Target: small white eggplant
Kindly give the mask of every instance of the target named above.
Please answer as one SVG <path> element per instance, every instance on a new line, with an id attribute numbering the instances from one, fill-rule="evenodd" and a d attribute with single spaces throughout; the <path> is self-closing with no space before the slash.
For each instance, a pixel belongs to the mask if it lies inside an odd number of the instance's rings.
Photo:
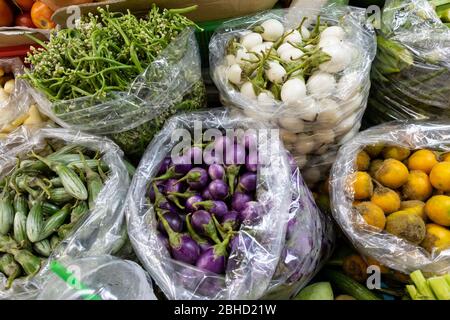
<path id="1" fill-rule="evenodd" d="M 363 94 L 358 93 L 350 99 L 343 103 L 341 107 L 342 112 L 347 116 L 349 116 L 354 113 L 358 112 L 362 107 L 365 107 L 365 105 L 362 105 L 364 98 Z"/>
<path id="2" fill-rule="evenodd" d="M 250 99 L 252 99 L 256 100 L 257 98 L 257 96 L 255 92 L 254 87 L 252 83 L 248 81 L 249 82 L 245 82 L 240 89 L 241 94 Z"/>
<path id="3" fill-rule="evenodd" d="M 262 54 L 268 50 L 266 46 L 264 44 L 260 44 L 250 49 L 249 52 L 252 52 L 258 54 Z"/>
<path id="4" fill-rule="evenodd" d="M 306 96 L 306 86 L 304 80 L 300 78 L 294 78 L 289 80 L 284 83 L 281 89 L 281 99 L 285 104 L 290 105 L 295 105 L 302 101 Z"/>
<path id="5" fill-rule="evenodd" d="M 242 69 L 239 64 L 234 64 L 228 68 L 226 74 L 228 81 L 236 85 L 241 85 L 242 81 Z"/>
<path id="6" fill-rule="evenodd" d="M 346 133 L 352 129 L 357 123 L 357 117 L 359 114 L 360 113 L 355 113 L 351 115 L 350 115 L 342 121 L 334 128 L 336 133 L 336 135 L 341 135 Z"/>
<path id="7" fill-rule="evenodd" d="M 257 98 L 258 102 L 258 104 L 268 106 L 272 106 L 275 101 L 274 95 L 269 91 L 264 91 L 260 93 Z"/>
<path id="8" fill-rule="evenodd" d="M 301 49 L 294 48 L 289 50 L 284 50 L 280 56 L 281 60 L 287 63 L 289 63 L 299 59 L 304 55 L 303 51 L 299 50 Z"/>
<path id="9" fill-rule="evenodd" d="M 297 137 L 297 141 L 295 145 L 295 151 L 300 154 L 304 154 L 303 155 L 311 153 L 314 149 L 316 145 L 312 137 L 308 135 L 304 134 L 299 134 Z"/>
<path id="10" fill-rule="evenodd" d="M 303 40 L 302 36 L 298 30 L 294 30 L 290 29 L 285 32 L 288 34 L 285 38 L 284 37 L 283 43 L 290 43 L 297 44 L 301 44 Z"/>
<path id="11" fill-rule="evenodd" d="M 230 54 L 225 57 L 225 58 L 227 66 L 230 66 L 237 63 L 236 58 L 237 57 L 231 54 Z"/>
<path id="12" fill-rule="evenodd" d="M 340 40 L 344 40 L 346 34 L 343 28 L 339 26 L 331 26 L 326 28 L 325 28 L 320 35 L 321 39 L 328 38 L 336 38 Z"/>
<path id="13" fill-rule="evenodd" d="M 263 45 L 267 48 L 265 49 L 269 49 L 273 47 L 274 43 L 269 41 L 265 42 L 263 42 Z"/>
<path id="14" fill-rule="evenodd" d="M 329 99 L 324 99 L 320 101 L 320 112 L 317 117 L 317 120 L 322 126 L 325 125 L 329 127 L 339 122 L 343 117 L 343 115 L 341 109 L 340 109 L 338 104 L 333 100 Z"/>
<path id="15" fill-rule="evenodd" d="M 289 116 L 278 119 L 278 121 L 279 125 L 283 128 L 293 133 L 299 133 L 303 131 L 304 129 L 304 123 L 302 119 L 296 118 L 292 116 Z"/>
<path id="16" fill-rule="evenodd" d="M 253 32 L 246 35 L 241 38 L 240 43 L 248 50 L 249 50 L 254 47 L 263 43 L 263 39 L 261 35 L 258 33 Z"/>
<path id="17" fill-rule="evenodd" d="M 291 50 L 296 48 L 292 46 L 292 45 L 288 43 L 283 43 L 285 44 L 280 45 L 277 50 L 277 54 L 280 56 L 282 55 L 284 51 L 286 51 Z"/>
<path id="18" fill-rule="evenodd" d="M 360 127 L 360 124 L 358 124 L 348 132 L 339 139 L 338 142 L 339 144 L 343 144 L 350 140 L 351 139 L 355 136 L 356 136 L 359 131 Z"/>
<path id="19" fill-rule="evenodd" d="M 313 136 L 315 141 L 316 145 L 321 146 L 325 144 L 329 144 L 333 143 L 335 138 L 335 134 L 333 130 L 331 129 L 328 129 L 324 130 L 319 130 L 315 131 Z"/>
<path id="20" fill-rule="evenodd" d="M 306 86 L 307 86 L 308 94 L 312 95 L 316 95 L 320 97 L 330 96 L 330 95 L 334 94 L 337 85 L 334 76 L 328 73 L 320 71 L 315 71 L 308 80 Z"/>
<path id="21" fill-rule="evenodd" d="M 325 48 L 331 46 L 339 45 L 343 44 L 343 41 L 337 38 L 333 37 L 329 37 L 325 38 L 321 38 L 318 44 L 319 47 L 321 48 Z"/>
<path id="22" fill-rule="evenodd" d="M 284 28 L 283 24 L 279 21 L 275 19 L 270 19 L 263 22 L 260 27 L 262 34 L 262 38 L 266 41 L 270 41 L 274 42 L 281 38 L 284 32 Z"/>
<path id="23" fill-rule="evenodd" d="M 346 51 L 344 46 L 340 44 L 336 44 L 330 45 L 321 49 L 332 58 L 331 60 L 321 64 L 319 67 L 319 69 L 325 72 L 332 73 L 337 73 L 342 71 L 348 67 L 351 62 L 351 57 Z"/>
<path id="24" fill-rule="evenodd" d="M 313 99 L 309 99 L 304 101 L 302 101 L 299 105 L 298 103 L 299 113 L 299 117 L 306 121 L 311 122 L 316 120 L 319 112 L 320 112 L 320 108 L 318 102 L 317 102 Z"/>
<path id="25" fill-rule="evenodd" d="M 283 81 L 285 74 L 286 76 L 286 71 L 283 66 L 281 66 L 278 62 L 272 61 L 271 60 L 268 64 L 268 68 L 265 72 L 266 76 L 270 82 L 277 84 L 281 84 Z"/>
<path id="26" fill-rule="evenodd" d="M 352 72 L 346 74 L 341 77 L 337 85 L 337 93 L 338 97 L 342 100 L 348 100 L 354 96 L 360 91 L 363 80 L 358 72 Z"/>

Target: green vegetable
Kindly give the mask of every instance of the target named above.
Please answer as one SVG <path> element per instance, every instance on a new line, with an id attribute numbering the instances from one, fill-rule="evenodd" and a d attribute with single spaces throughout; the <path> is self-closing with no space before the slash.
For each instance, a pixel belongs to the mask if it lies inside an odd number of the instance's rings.
<path id="1" fill-rule="evenodd" d="M 427 300 L 435 300 L 435 297 L 432 291 L 429 286 L 428 287 L 427 281 L 423 275 L 420 270 L 419 270 L 412 272 L 410 275 L 410 277 L 416 287 L 418 292 L 420 296 Z"/>
<path id="2" fill-rule="evenodd" d="M 364 286 L 347 276 L 340 272 L 328 269 L 323 272 L 331 282 L 331 283 L 343 292 L 353 297 L 358 300 L 382 300 L 378 296 Z"/>
<path id="3" fill-rule="evenodd" d="M 27 217 L 23 212 L 19 211 L 15 213 L 13 228 L 13 234 L 14 238 L 17 242 L 19 245 L 24 246 L 28 241 L 27 235 L 26 232 L 26 227 Z"/>
<path id="4" fill-rule="evenodd" d="M 41 259 L 40 259 L 27 250 L 19 250 L 15 249 L 11 251 L 13 255 L 15 260 L 19 263 L 27 275 L 33 276 L 34 275 L 39 271 L 41 264 Z"/>
<path id="5" fill-rule="evenodd" d="M 6 275 L 8 277 L 6 286 L 5 287 L 6 289 L 10 288 L 14 279 L 18 277 L 21 273 L 21 268 L 19 264 L 15 261 L 13 256 L 10 254 L 4 254 L 0 259 L 0 271 Z"/>
<path id="6" fill-rule="evenodd" d="M 50 189 L 50 200 L 58 204 L 66 203 L 74 199 L 74 197 L 67 192 L 65 188 L 53 188 L 55 189 Z"/>
<path id="7" fill-rule="evenodd" d="M 93 171 L 87 164 L 83 156 L 81 155 L 82 160 L 84 164 L 84 167 L 88 189 L 89 209 L 93 209 L 95 205 L 95 201 L 97 198 L 98 194 L 99 194 L 103 187 L 103 183 L 101 178 L 99 174 Z"/>
<path id="8" fill-rule="evenodd" d="M 48 239 L 43 239 L 45 240 L 42 240 L 33 244 L 33 250 L 40 255 L 44 257 L 49 257 L 51 253 L 51 245 Z"/>
<path id="9" fill-rule="evenodd" d="M 59 211 L 50 217 L 45 223 L 39 236 L 39 240 L 42 240 L 47 238 L 61 226 L 69 215 L 70 211 L 70 204 L 69 204 L 65 206 Z"/>
<path id="10" fill-rule="evenodd" d="M 14 212 L 13 203 L 11 197 L 9 193 L 6 189 L 6 186 L 2 193 L 0 196 L 1 197 L 0 202 L 0 233 L 1 235 L 5 235 L 9 232 L 13 225 L 14 217 Z"/>
<path id="11" fill-rule="evenodd" d="M 430 287 L 437 298 L 437 300 L 450 300 L 450 285 L 448 285 L 444 277 L 432 277 L 427 280 L 429 287 Z"/>
<path id="12" fill-rule="evenodd" d="M 55 189 L 51 190 L 50 195 L 50 197 L 53 201 L 58 202 L 67 202 L 73 199 L 70 195 L 68 195 L 66 191 L 62 188 L 60 189 Z M 44 216 L 45 215 L 51 215 L 59 211 L 61 209 L 57 206 L 49 202 L 43 202 L 42 207 Z M 67 201 L 57 201 L 60 200 L 63 199 Z"/>
<path id="13" fill-rule="evenodd" d="M 329 282 L 318 282 L 320 283 L 315 283 L 306 287 L 300 291 L 300 293 L 293 299 L 296 300 L 334 300 L 334 296 L 332 288 Z"/>
<path id="14" fill-rule="evenodd" d="M 26 225 L 26 233 L 29 240 L 34 243 L 40 240 L 40 233 L 41 233 L 44 226 L 44 223 L 42 215 L 42 201 L 40 198 L 33 206 L 30 211 L 27 218 Z"/>

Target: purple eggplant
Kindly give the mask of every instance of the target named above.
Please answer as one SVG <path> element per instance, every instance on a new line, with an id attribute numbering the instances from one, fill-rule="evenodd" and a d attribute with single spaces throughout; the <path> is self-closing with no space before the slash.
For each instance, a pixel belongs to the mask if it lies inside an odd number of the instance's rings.
<path id="1" fill-rule="evenodd" d="M 164 212 L 163 215 L 165 219 L 169 224 L 172 230 L 176 232 L 182 232 L 184 227 L 183 219 L 177 214 L 176 213 L 168 212 Z M 165 230 L 161 220 L 160 220 L 158 224 L 158 229 L 161 233 L 165 234 Z"/>
<path id="2" fill-rule="evenodd" d="M 224 202 L 220 200 L 205 200 L 207 201 L 198 202 L 193 206 L 197 209 L 202 208 L 213 214 L 219 218 L 220 219 L 222 219 L 224 215 L 228 212 L 228 208 L 225 202 Z"/>
<path id="3" fill-rule="evenodd" d="M 201 195 L 203 199 L 208 200 L 212 200 L 213 198 L 210 192 L 209 193 L 209 188 L 207 188 L 203 190 Z"/>
<path id="4" fill-rule="evenodd" d="M 164 193 L 165 191 L 165 182 L 163 181 L 156 181 L 155 184 L 156 184 L 158 189 L 160 193 Z M 151 202 L 154 203 L 156 198 L 155 191 L 154 193 L 153 184 L 149 189 L 149 197 Z"/>
<path id="5" fill-rule="evenodd" d="M 222 180 L 214 180 L 209 184 L 208 189 L 209 192 L 212 198 L 216 200 L 221 200 L 225 199 L 228 195 L 229 193 L 229 189 L 226 183 Z M 206 197 L 203 198 L 207 199 Z"/>
<path id="6" fill-rule="evenodd" d="M 245 165 L 246 169 L 251 172 L 257 172 L 258 166 L 258 156 L 256 152 L 251 152 L 246 156 Z"/>
<path id="7" fill-rule="evenodd" d="M 237 192 L 233 194 L 232 199 L 232 209 L 238 212 L 242 211 L 247 203 L 253 200 L 251 196 L 245 193 L 241 192 Z"/>
<path id="8" fill-rule="evenodd" d="M 224 216 L 222 220 L 222 225 L 221 223 L 222 229 L 226 232 L 236 231 L 239 226 L 239 216 L 238 212 L 234 211 L 231 211 L 224 215 Z"/>
<path id="9" fill-rule="evenodd" d="M 176 194 L 182 194 L 182 193 L 185 188 L 184 184 L 182 183 L 178 183 L 177 179 L 170 179 L 166 181 L 165 186 L 165 192 L 167 196 L 167 198 L 179 208 L 183 210 L 185 208 L 184 207 L 180 202 Z"/>
<path id="10" fill-rule="evenodd" d="M 226 136 L 219 136 L 214 142 L 214 149 L 216 153 L 216 155 L 224 159 L 227 151 L 231 151 L 232 148 L 234 144 L 233 140 Z"/>
<path id="11" fill-rule="evenodd" d="M 225 164 L 230 165 L 241 165 L 245 164 L 246 154 L 245 148 L 242 145 L 238 144 L 234 144 L 231 149 L 226 151 L 225 162 Z"/>
<path id="12" fill-rule="evenodd" d="M 245 148 L 250 151 L 256 151 L 257 149 L 257 145 L 258 139 L 256 131 L 246 131 L 243 137 L 243 140 Z"/>
<path id="13" fill-rule="evenodd" d="M 223 160 L 221 156 L 213 149 L 208 149 L 208 148 L 203 151 L 203 161 L 206 165 L 219 164 L 223 163 Z"/>
<path id="14" fill-rule="evenodd" d="M 198 259 L 196 265 L 199 268 L 203 270 L 218 274 L 223 274 L 225 271 L 226 260 L 228 255 L 227 249 L 230 239 L 229 235 L 224 241 L 215 245 L 202 253 Z"/>
<path id="15" fill-rule="evenodd" d="M 194 206 L 197 203 L 203 201 L 203 199 L 201 196 L 197 195 L 193 195 L 186 200 L 185 205 L 185 210 L 188 212 L 193 212 L 197 210 Z"/>
<path id="16" fill-rule="evenodd" d="M 171 157 L 165 157 L 162 162 L 159 169 L 158 174 L 158 176 L 160 176 L 164 174 L 168 170 L 172 163 L 172 161 Z"/>
<path id="17" fill-rule="evenodd" d="M 238 191 L 239 190 L 246 192 L 252 192 L 256 190 L 257 178 L 257 177 L 256 173 L 251 172 L 247 172 L 243 174 L 239 177 Z"/>
<path id="18" fill-rule="evenodd" d="M 168 235 L 170 248 L 172 256 L 175 260 L 194 265 L 197 261 L 200 255 L 200 248 L 196 242 L 188 234 L 176 233 L 170 226 L 168 222 L 161 213 L 158 213 L 159 218 L 162 223 L 165 230 Z"/>
<path id="19" fill-rule="evenodd" d="M 191 155 L 189 154 L 185 154 L 181 156 L 176 156 L 172 158 L 173 165 L 172 166 L 174 170 L 175 173 L 183 175 L 187 174 L 187 172 L 193 168 L 193 162 L 191 159 Z"/>
<path id="20" fill-rule="evenodd" d="M 160 192 L 156 184 L 157 183 L 153 183 L 153 190 L 155 199 L 154 202 L 154 206 L 158 209 L 169 211 L 173 213 L 177 213 L 177 209 L 173 204 L 168 201 L 166 197 Z"/>
<path id="21" fill-rule="evenodd" d="M 199 236 L 192 226 L 191 219 L 192 214 L 188 214 L 186 217 L 186 222 L 187 230 L 190 235 L 195 242 L 199 245 L 201 252 L 202 252 L 208 249 L 212 246 L 211 242 L 206 239 Z"/>
<path id="22" fill-rule="evenodd" d="M 213 180 L 223 180 L 225 177 L 225 170 L 223 166 L 218 164 L 211 164 L 208 169 L 208 173 L 212 181 Z"/>
<path id="23" fill-rule="evenodd" d="M 171 166 L 165 173 L 159 176 L 154 178 L 153 181 L 159 181 L 166 180 L 174 178 L 177 178 L 181 176 L 181 173 L 176 171 L 176 168 L 173 166 Z"/>
<path id="24" fill-rule="evenodd" d="M 262 210 L 261 206 L 258 202 L 254 201 L 250 201 L 245 204 L 243 209 L 240 212 L 240 213 L 239 217 L 242 222 L 246 222 L 253 223 L 258 221 L 261 217 Z"/>
<path id="25" fill-rule="evenodd" d="M 204 210 L 196 210 L 192 215 L 190 221 L 194 230 L 202 236 L 206 236 L 212 240 L 216 243 L 221 243 L 218 237 L 216 228 L 212 217 L 210 213 Z"/>
<path id="26" fill-rule="evenodd" d="M 191 189 L 198 190 L 202 189 L 207 185 L 208 181 L 208 175 L 205 169 L 198 167 L 191 169 L 184 177 L 178 180 L 178 183 L 185 181 L 187 182 Z"/>

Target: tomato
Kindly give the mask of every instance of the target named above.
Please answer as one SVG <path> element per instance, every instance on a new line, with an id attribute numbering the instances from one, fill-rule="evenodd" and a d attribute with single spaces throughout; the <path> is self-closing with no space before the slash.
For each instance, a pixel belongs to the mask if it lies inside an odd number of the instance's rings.
<path id="1" fill-rule="evenodd" d="M 7 27 L 12 25 L 14 19 L 12 10 L 5 0 L 0 0 L 0 27 Z"/>
<path id="2" fill-rule="evenodd" d="M 40 1 L 36 1 L 33 5 L 31 9 L 31 17 L 34 24 L 37 28 L 44 29 L 51 29 L 55 27 L 56 25 L 51 19 L 53 12 L 49 7 L 42 2 Z"/>
<path id="3" fill-rule="evenodd" d="M 33 28 L 36 28 L 31 18 L 31 16 L 29 12 L 25 12 L 16 16 L 15 21 L 15 25 L 18 26 Z"/>
<path id="4" fill-rule="evenodd" d="M 23 11 L 30 11 L 34 3 L 34 0 L 13 0 L 14 3 Z"/>

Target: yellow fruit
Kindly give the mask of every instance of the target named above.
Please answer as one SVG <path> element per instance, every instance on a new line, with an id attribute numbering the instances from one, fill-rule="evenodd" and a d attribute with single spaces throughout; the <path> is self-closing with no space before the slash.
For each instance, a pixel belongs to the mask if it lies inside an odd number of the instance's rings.
<path id="1" fill-rule="evenodd" d="M 365 172 L 358 171 L 354 176 L 352 184 L 353 189 L 354 193 L 354 199 L 359 200 L 366 199 L 371 197 L 373 193 L 373 185 L 370 175 Z"/>
<path id="2" fill-rule="evenodd" d="M 422 149 L 424 150 L 419 150 L 415 152 L 409 157 L 408 162 L 408 168 L 411 170 L 419 170 L 424 172 L 427 174 L 429 174 L 434 166 L 438 163 L 435 153 L 429 150 L 428 150 Z"/>
<path id="3" fill-rule="evenodd" d="M 379 159 L 375 159 L 370 164 L 369 169 L 369 173 L 374 179 L 375 177 L 376 173 L 383 163 L 383 160 Z"/>
<path id="4" fill-rule="evenodd" d="M 407 182 L 409 173 L 407 168 L 404 164 L 397 160 L 393 159 L 386 159 L 376 173 L 375 176 L 377 180 L 385 186 L 392 189 L 396 189 L 400 187 Z"/>
<path id="5" fill-rule="evenodd" d="M 450 162 L 450 153 L 446 153 L 446 154 L 441 155 L 441 161 L 446 162 Z"/>
<path id="6" fill-rule="evenodd" d="M 399 210 L 401 201 L 399 195 L 394 191 L 388 188 L 384 187 L 376 187 L 373 195 L 371 198 L 371 202 L 377 205 L 383 210 L 385 214 L 388 214 Z"/>
<path id="7" fill-rule="evenodd" d="M 384 145 L 383 144 L 379 144 L 377 145 L 370 145 L 366 146 L 364 150 L 371 158 L 375 158 L 376 157 L 381 153 L 384 147 Z"/>
<path id="8" fill-rule="evenodd" d="M 382 209 L 376 205 L 371 202 L 363 202 L 356 206 L 357 211 L 361 214 L 366 223 L 374 227 L 380 231 L 381 231 L 385 228 L 386 218 Z"/>
<path id="9" fill-rule="evenodd" d="M 357 170 L 360 171 L 367 171 L 369 167 L 370 163 L 370 158 L 368 154 L 364 151 L 360 151 L 357 156 L 356 165 L 357 163 Z"/>
<path id="10" fill-rule="evenodd" d="M 386 231 L 401 238 L 411 242 L 415 244 L 419 244 L 424 240 L 426 232 L 425 224 L 422 218 L 417 215 L 412 213 L 405 210 L 406 211 L 398 211 L 393 213 L 387 217 L 386 222 Z"/>
<path id="11" fill-rule="evenodd" d="M 421 244 L 422 247 L 431 253 L 435 250 L 439 251 L 444 250 L 450 248 L 450 230 L 444 227 L 431 223 L 426 225 L 426 234 L 425 238 Z"/>
<path id="12" fill-rule="evenodd" d="M 410 151 L 409 149 L 396 146 L 388 146 L 383 149 L 382 153 L 384 158 L 387 159 L 393 159 L 401 161 L 405 159 L 410 155 Z"/>
<path id="13" fill-rule="evenodd" d="M 425 203 L 421 201 L 417 200 L 410 200 L 408 201 L 402 201 L 401 203 L 400 210 L 405 211 L 413 212 L 417 214 L 426 222 L 427 220 L 427 216 L 424 209 L 425 205 Z"/>
<path id="14" fill-rule="evenodd" d="M 433 186 L 434 187 L 445 192 L 450 191 L 450 162 L 443 162 L 436 164 L 432 169 L 430 173 L 430 181 Z"/>
<path id="15" fill-rule="evenodd" d="M 417 200 L 424 201 L 428 199 L 432 195 L 433 189 L 428 176 L 424 171 L 414 170 L 409 173 L 407 181 L 403 186 L 402 190 L 405 198 L 411 200 Z"/>
<path id="16" fill-rule="evenodd" d="M 444 226 L 450 226 L 450 197 L 443 195 L 434 196 L 427 201 L 424 210 L 430 220 L 437 224 Z"/>

